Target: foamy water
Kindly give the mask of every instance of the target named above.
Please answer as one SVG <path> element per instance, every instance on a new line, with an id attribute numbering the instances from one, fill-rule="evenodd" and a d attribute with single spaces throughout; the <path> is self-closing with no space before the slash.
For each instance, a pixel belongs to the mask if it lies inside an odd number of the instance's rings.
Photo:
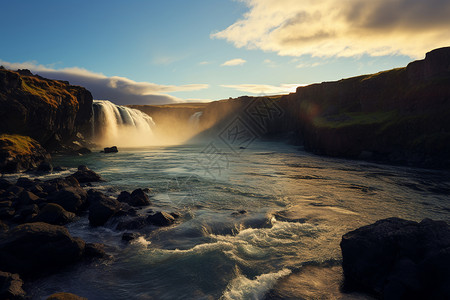
<path id="1" fill-rule="evenodd" d="M 94 153 L 81 157 L 56 157 L 54 163 L 74 168 L 84 163 L 108 180 L 93 187 L 115 197 L 123 190 L 130 191 L 138 187 L 151 189 L 151 208 L 155 211 L 179 212 L 182 216 L 176 226 L 158 229 L 148 228 L 142 231 L 143 236 L 129 245 L 121 241 L 122 231 L 114 230 L 114 221 L 109 222 L 106 227 L 90 228 L 86 215 L 68 226 L 71 233 L 88 241 L 105 243 L 113 259 L 102 262 L 78 265 L 62 273 L 39 280 L 29 285 L 35 298 L 41 298 L 58 291 L 67 291 L 92 299 L 261 299 L 272 289 L 287 287 L 278 283 L 285 279 L 294 280 L 299 275 L 296 287 L 311 299 L 332 293 L 331 298 L 341 298 L 339 290 L 317 292 L 317 287 L 327 287 L 324 283 L 314 285 L 301 272 L 311 266 L 318 269 L 311 274 L 323 274 L 338 283 L 340 274 L 328 265 L 338 265 L 341 259 L 339 244 L 342 235 L 348 231 L 383 218 L 395 216 L 418 221 L 426 217 L 449 221 L 448 193 L 450 189 L 450 173 L 399 167 L 395 167 L 313 156 L 285 144 L 255 142 L 239 155 L 230 155 L 229 164 L 218 172 L 214 169 L 207 170 L 201 165 L 204 146 L 154 147 L 128 150 L 120 148 L 117 154 Z"/>

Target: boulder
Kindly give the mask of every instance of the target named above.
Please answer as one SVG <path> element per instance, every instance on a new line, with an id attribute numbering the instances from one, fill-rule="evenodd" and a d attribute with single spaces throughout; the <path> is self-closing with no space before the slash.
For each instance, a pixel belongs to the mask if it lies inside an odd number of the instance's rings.
<path id="1" fill-rule="evenodd" d="M 107 255 L 104 249 L 104 245 L 100 243 L 86 243 L 84 255 L 88 258 L 103 258 L 107 256 Z"/>
<path id="2" fill-rule="evenodd" d="M 113 147 L 108 147 L 104 148 L 104 153 L 116 153 L 118 152 L 118 148 L 115 146 L 111 146 Z"/>
<path id="3" fill-rule="evenodd" d="M 171 215 L 165 212 L 158 212 L 156 213 L 147 217 L 147 222 L 152 225 L 161 227 L 164 226 L 168 226 L 172 225 L 175 221 L 174 217 Z"/>
<path id="4" fill-rule="evenodd" d="M 47 201 L 51 203 L 55 203 L 60 205 L 66 210 L 70 212 L 76 213 L 85 208 L 87 204 L 87 192 L 80 187 L 68 186 L 70 187 L 65 187 L 61 188 L 58 192 L 51 194 L 47 197 Z"/>
<path id="5" fill-rule="evenodd" d="M 343 258 L 343 268 L 345 279 L 345 284 L 348 289 L 364 290 L 383 298 L 395 299 L 450 299 L 450 228 L 446 222 L 426 219 L 419 223 L 396 218 L 388 218 L 350 232 L 344 235 L 340 244 Z"/>
<path id="6" fill-rule="evenodd" d="M 35 182 L 28 178 L 24 177 L 19 177 L 16 183 L 16 186 L 23 187 L 24 189 L 28 189 L 32 187 L 35 183 Z"/>
<path id="7" fill-rule="evenodd" d="M 130 232 L 125 232 L 124 234 L 123 232 L 122 239 L 124 241 L 129 242 L 133 240 L 138 238 L 139 236 L 139 234 L 138 233 Z"/>
<path id="8" fill-rule="evenodd" d="M 128 204 L 132 206 L 138 206 L 136 207 L 150 205 L 151 203 L 148 197 L 142 189 L 136 189 L 130 194 L 129 192 L 125 191 L 121 192 L 117 199 L 119 202 L 123 202 Z"/>
<path id="9" fill-rule="evenodd" d="M 39 276 L 55 271 L 80 260 L 83 255 L 85 244 L 81 239 L 73 238 L 65 227 L 39 222 L 37 223 L 29 223 L 20 225 L 9 231 L 4 238 L 0 240 L 0 269 L 9 272 L 18 273 L 22 276 L 32 277 Z"/>
<path id="10" fill-rule="evenodd" d="M 51 163 L 49 162 L 43 162 L 38 166 L 36 171 L 44 173 L 49 173 L 53 171 L 53 167 Z"/>
<path id="11" fill-rule="evenodd" d="M 92 226 L 102 226 L 113 216 L 120 210 L 120 202 L 114 199 L 109 198 L 100 192 L 96 192 L 91 190 L 89 193 L 89 204 L 90 202 L 89 211 L 89 221 Z"/>
<path id="12" fill-rule="evenodd" d="M 141 229 L 150 224 L 148 222 L 146 217 L 141 216 L 137 216 L 130 219 L 123 220 L 118 223 L 116 227 L 116 230 L 136 230 Z"/>
<path id="13" fill-rule="evenodd" d="M 98 182 L 103 180 L 100 175 L 99 175 L 85 166 L 84 165 L 80 165 L 77 172 L 72 175 L 73 177 L 77 179 L 79 183 Z"/>
<path id="14" fill-rule="evenodd" d="M 25 291 L 22 288 L 23 282 L 18 274 L 14 274 L 0 271 L 0 299 L 16 300 L 17 299 L 24 299 L 26 295 Z"/>
<path id="15" fill-rule="evenodd" d="M 43 222 L 55 225 L 64 225 L 73 221 L 77 217 L 74 213 L 66 211 L 63 207 L 55 203 L 49 203 L 44 206 L 39 213 L 33 220 L 33 222 Z"/>
<path id="16" fill-rule="evenodd" d="M 81 297 L 77 295 L 70 293 L 56 293 L 51 295 L 45 300 L 88 300 L 87 298 Z"/>
<path id="17" fill-rule="evenodd" d="M 0 190 L 6 190 L 12 186 L 13 184 L 6 179 L 2 178 L 0 178 Z"/>

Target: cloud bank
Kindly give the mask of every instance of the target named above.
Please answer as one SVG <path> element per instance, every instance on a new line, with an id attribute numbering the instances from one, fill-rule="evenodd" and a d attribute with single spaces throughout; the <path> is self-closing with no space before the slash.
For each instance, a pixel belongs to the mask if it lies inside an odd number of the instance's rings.
<path id="1" fill-rule="evenodd" d="M 275 52 L 283 56 L 294 56 L 309 55 L 323 57 L 337 56 L 342 57 L 358 56 L 364 54 L 375 56 L 398 54 L 406 55 L 415 58 L 423 57 L 426 52 L 439 47 L 448 46 L 450 42 L 450 0 L 380 0 L 374 1 L 356 0 L 240 0 L 249 7 L 249 11 L 239 20 L 227 28 L 210 36 L 214 38 L 224 39 L 232 43 L 236 46 Z"/>
<path id="2" fill-rule="evenodd" d="M 241 84 L 237 85 L 220 85 L 223 87 L 235 89 L 239 91 L 246 92 L 258 95 L 283 94 L 294 92 L 298 86 L 302 86 L 305 84 L 282 84 L 278 86 L 271 85 L 257 84 Z"/>
<path id="3" fill-rule="evenodd" d="M 109 100 L 119 105 L 136 104 L 162 104 L 180 102 L 185 101 L 178 98 L 167 94 L 167 93 L 183 91 L 194 91 L 208 88 L 208 84 L 193 84 L 177 86 L 173 85 L 159 85 L 154 83 L 144 82 L 137 82 L 127 78 L 118 76 L 108 77 L 102 74 L 93 72 L 80 68 L 66 68 L 58 70 L 28 62 L 26 63 L 13 63 L 5 62 L 0 60 L 0 65 L 12 70 L 21 69 L 29 69 L 34 73 L 50 79 L 65 80 L 74 85 L 79 85 L 87 88 L 93 95 L 94 99 Z"/>
<path id="4" fill-rule="evenodd" d="M 227 61 L 220 65 L 223 66 L 234 66 L 242 65 L 247 62 L 246 61 L 246 60 L 239 58 L 235 59 L 232 59 Z"/>

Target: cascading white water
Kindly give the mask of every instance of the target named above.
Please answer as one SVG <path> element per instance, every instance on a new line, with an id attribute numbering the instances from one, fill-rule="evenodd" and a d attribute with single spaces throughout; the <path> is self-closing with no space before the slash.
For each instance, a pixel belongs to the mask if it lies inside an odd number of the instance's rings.
<path id="1" fill-rule="evenodd" d="M 201 110 L 200 112 L 196 112 L 192 115 L 190 116 L 189 120 L 189 124 L 192 128 L 197 129 L 199 128 L 200 118 L 202 116 L 203 112 Z"/>
<path id="2" fill-rule="evenodd" d="M 116 105 L 109 101 L 105 100 L 94 100 L 93 106 L 94 112 L 93 142 L 102 146 L 108 146 L 135 147 L 153 145 L 154 141 L 152 128 L 155 124 L 152 118 L 146 114 L 138 110 Z"/>

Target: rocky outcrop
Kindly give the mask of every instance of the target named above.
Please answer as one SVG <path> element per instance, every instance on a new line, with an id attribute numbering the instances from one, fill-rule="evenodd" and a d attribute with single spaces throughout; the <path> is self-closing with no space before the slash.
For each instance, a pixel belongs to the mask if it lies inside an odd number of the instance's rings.
<path id="1" fill-rule="evenodd" d="M 79 144 L 72 142 L 83 140 L 83 135 L 89 132 L 92 113 L 92 94 L 84 88 L 71 85 L 67 82 L 47 79 L 33 74 L 27 70 L 12 71 L 0 68 L 0 132 L 5 133 L 29 136 L 37 141 L 46 149 L 51 151 L 82 148 Z"/>
<path id="2" fill-rule="evenodd" d="M 151 203 L 146 193 L 141 189 L 135 189 L 130 195 L 130 193 L 126 191 L 122 191 L 120 194 L 117 199 L 119 202 L 123 202 L 128 204 L 132 206 L 136 206 L 137 207 L 150 205 Z"/>
<path id="3" fill-rule="evenodd" d="M 77 172 L 72 175 L 78 182 L 82 183 L 86 183 L 103 181 L 103 180 L 100 175 L 99 175 L 85 166 L 84 165 L 80 165 Z"/>
<path id="4" fill-rule="evenodd" d="M 35 140 L 27 136 L 6 134 L 0 134 L 0 173 L 13 173 L 21 171 L 39 169 L 41 165 L 48 164 L 50 158 L 49 153 Z"/>
<path id="5" fill-rule="evenodd" d="M 341 246 L 343 260 L 342 264 L 347 288 L 367 291 L 385 299 L 450 299 L 450 227 L 445 222 L 426 219 L 419 223 L 396 218 L 388 218 L 347 233 L 342 237 Z"/>

